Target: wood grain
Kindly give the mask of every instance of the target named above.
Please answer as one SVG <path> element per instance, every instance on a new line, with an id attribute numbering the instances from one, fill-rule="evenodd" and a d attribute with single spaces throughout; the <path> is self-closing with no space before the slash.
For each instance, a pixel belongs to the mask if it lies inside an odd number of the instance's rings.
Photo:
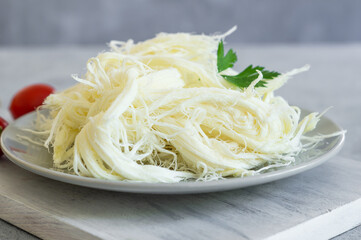
<path id="1" fill-rule="evenodd" d="M 350 159 L 335 157 L 329 162 L 317 168 L 305 173 L 279 181 L 255 187 L 219 193 L 173 196 L 130 194 L 96 190 L 71 185 L 47 179 L 33 174 L 21 169 L 8 161 L 0 161 L 0 194 L 1 198 L 0 217 L 36 235 L 46 239 L 54 239 L 58 236 L 76 239 L 84 239 L 82 234 L 88 233 L 87 239 L 96 239 L 96 237 L 104 239 L 211 239 L 217 238 L 242 239 L 259 239 L 270 236 L 298 224 L 325 213 L 354 200 L 360 198 L 361 192 L 359 185 L 361 177 L 361 165 Z"/>
<path id="2" fill-rule="evenodd" d="M 71 240 L 84 240 L 82 239 L 96 240 L 101 239 L 78 228 L 61 221 L 56 218 L 57 217 L 39 209 L 33 209 L 28 203 L 26 205 L 14 199 L 9 198 L 3 195 L 0 195 L 0 218 L 4 219 L 9 222 L 29 232 L 30 233 L 43 239 L 47 239 L 62 240 L 65 238 Z"/>

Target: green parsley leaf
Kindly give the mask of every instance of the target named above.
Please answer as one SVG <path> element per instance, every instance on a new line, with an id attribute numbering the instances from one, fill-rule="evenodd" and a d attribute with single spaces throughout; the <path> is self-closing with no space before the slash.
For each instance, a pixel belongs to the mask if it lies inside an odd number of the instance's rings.
<path id="1" fill-rule="evenodd" d="M 264 80 L 269 80 L 274 78 L 280 75 L 278 72 L 265 70 L 265 68 L 261 66 L 255 66 L 255 68 L 251 65 L 235 76 L 223 75 L 221 76 L 229 82 L 241 88 L 247 88 L 258 76 L 257 70 L 261 71 L 263 75 L 263 79 L 256 84 L 255 87 L 265 87 L 267 82 Z M 234 64 L 237 60 L 236 54 L 231 48 L 224 57 L 224 47 L 222 39 L 219 43 L 217 53 L 217 64 L 218 72 L 221 72 L 229 68 L 234 66 Z"/>
<path id="2" fill-rule="evenodd" d="M 221 72 L 229 68 L 233 67 L 235 62 L 237 61 L 237 57 L 235 53 L 232 49 L 229 50 L 225 56 L 224 55 L 224 47 L 222 39 L 219 43 L 217 53 L 217 64 L 218 72 Z"/>
<path id="3" fill-rule="evenodd" d="M 266 85 L 266 81 L 264 80 L 269 80 L 274 78 L 280 75 L 280 73 L 273 71 L 264 70 L 265 68 L 260 66 L 256 66 L 254 67 L 251 65 L 244 70 L 240 73 L 234 76 L 223 75 L 221 76 L 229 82 L 241 88 L 247 88 L 258 76 L 257 70 L 261 71 L 263 75 L 263 80 L 259 81 L 255 86 L 256 87 L 265 87 Z"/>

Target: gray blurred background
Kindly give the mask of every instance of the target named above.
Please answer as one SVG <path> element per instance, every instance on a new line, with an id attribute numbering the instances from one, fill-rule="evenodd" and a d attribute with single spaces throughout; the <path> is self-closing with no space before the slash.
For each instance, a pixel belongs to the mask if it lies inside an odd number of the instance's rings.
<path id="1" fill-rule="evenodd" d="M 185 0 L 181 1 L 171 0 L 61 0 L 0 0 L 0 46 L 43 45 L 60 45 L 103 44 L 113 39 L 124 40 L 131 38 L 138 41 L 153 37 L 156 32 L 184 32 L 207 33 L 224 32 L 234 25 L 238 25 L 238 31 L 228 38 L 227 42 L 256 43 L 280 43 L 357 42 L 361 41 L 361 0 L 259 0 L 255 1 L 247 0 Z"/>

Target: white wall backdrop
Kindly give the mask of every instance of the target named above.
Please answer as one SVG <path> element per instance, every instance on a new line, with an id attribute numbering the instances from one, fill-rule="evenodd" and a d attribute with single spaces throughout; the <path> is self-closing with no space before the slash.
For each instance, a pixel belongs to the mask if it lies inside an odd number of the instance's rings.
<path id="1" fill-rule="evenodd" d="M 238 31 L 227 39 L 231 42 L 237 41 L 251 43 L 317 42 L 354 42 L 361 41 L 361 1 L 357 0 L 235 0 L 132 0 L 0 0 L 0 45 L 97 44 L 103 44 L 112 39 L 123 40 L 131 38 L 137 41 L 146 39 L 161 31 L 172 32 L 184 31 L 189 32 L 206 33 L 223 32 L 234 25 L 238 25 Z"/>

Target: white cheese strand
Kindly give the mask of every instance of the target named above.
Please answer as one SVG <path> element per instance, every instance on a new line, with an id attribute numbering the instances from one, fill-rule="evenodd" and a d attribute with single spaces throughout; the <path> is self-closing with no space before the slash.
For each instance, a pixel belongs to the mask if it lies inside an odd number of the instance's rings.
<path id="1" fill-rule="evenodd" d="M 273 91 L 279 88 L 294 74 L 308 70 L 308 66 L 283 74 L 272 80 L 267 81 L 266 87 L 255 88 L 256 84 L 263 79 L 262 73 L 257 71 L 259 75 L 244 92 L 231 86 L 217 71 L 216 53 L 218 41 L 236 29 L 232 28 L 228 33 L 219 36 L 192 35 L 184 33 L 172 34 L 161 33 L 154 38 L 137 44 L 130 40 L 126 42 L 112 41 L 109 45 L 113 51 L 101 53 L 87 62 L 87 74 L 82 77 L 72 76 L 79 84 L 64 91 L 49 96 L 46 100 L 44 108 L 49 109 L 50 114 L 38 117 L 39 134 L 48 136 L 44 146 L 53 148 L 54 168 L 69 169 L 78 175 L 115 180 L 154 182 L 177 182 L 190 179 L 207 181 L 229 176 L 243 176 L 256 174 L 269 168 L 287 165 L 294 161 L 296 155 L 306 146 L 311 146 L 322 138 L 304 138 L 303 134 L 314 129 L 320 116 L 313 112 L 301 121 L 298 107 L 292 107 L 281 97 L 275 97 Z M 226 72 L 236 72 L 229 68 Z M 302 144 L 301 139 L 307 142 Z"/>

